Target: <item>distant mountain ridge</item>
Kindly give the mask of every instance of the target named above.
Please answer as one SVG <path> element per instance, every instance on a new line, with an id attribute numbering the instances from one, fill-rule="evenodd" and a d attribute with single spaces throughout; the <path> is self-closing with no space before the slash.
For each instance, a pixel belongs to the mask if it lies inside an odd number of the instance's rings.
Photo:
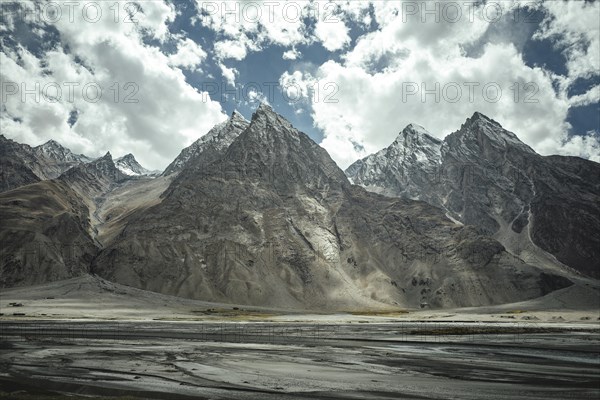
<path id="1" fill-rule="evenodd" d="M 39 146 L 33 147 L 33 151 L 37 155 L 39 159 L 43 160 L 44 169 L 42 172 L 44 176 L 44 179 L 53 179 L 59 176 L 64 172 L 74 166 L 92 161 L 94 159 L 81 154 L 75 154 L 70 150 L 54 140 L 49 140 L 49 141 Z"/>
<path id="2" fill-rule="evenodd" d="M 53 139 L 36 147 L 18 143 L 0 134 L 0 192 L 14 189 L 21 186 L 45 180 L 55 179 L 67 171 L 76 166 L 89 163 L 96 159 L 80 154 L 76 154 Z M 142 167 L 131 153 L 115 160 L 116 165 L 126 176 L 158 176 L 160 171 L 150 171 Z"/>

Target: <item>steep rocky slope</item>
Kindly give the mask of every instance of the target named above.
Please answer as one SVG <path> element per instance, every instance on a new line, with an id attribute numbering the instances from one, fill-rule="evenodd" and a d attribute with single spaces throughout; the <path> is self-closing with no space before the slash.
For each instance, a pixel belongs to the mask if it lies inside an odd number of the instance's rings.
<path id="1" fill-rule="evenodd" d="M 65 183 L 60 181 L 43 181 L 0 194 L 0 241 L 2 245 L 0 251 L 0 287 L 23 286 L 70 278 L 88 272 L 91 263 L 98 250 L 92 238 L 89 211 L 78 194 Z"/>
<path id="2" fill-rule="evenodd" d="M 234 111 L 229 119 L 217 125 L 187 148 L 183 149 L 179 155 L 163 172 L 163 176 L 167 176 L 181 171 L 189 161 L 197 157 L 202 153 L 202 162 L 207 163 L 212 161 L 220 156 L 226 150 L 242 131 L 248 127 L 249 123 L 239 112 Z"/>
<path id="3" fill-rule="evenodd" d="M 56 141 L 51 140 L 41 145 L 33 148 L 33 151 L 43 165 L 43 169 L 39 171 L 41 179 L 53 179 L 59 176 L 64 172 L 73 167 L 83 163 L 91 162 L 94 159 L 81 154 L 76 154 Z"/>
<path id="4" fill-rule="evenodd" d="M 435 175 L 440 167 L 442 141 L 433 137 L 421 126 L 414 124 L 410 124 L 402 131 L 391 145 L 375 154 L 352 164 L 346 171 L 347 176 L 355 183 L 363 186 L 371 191 L 389 196 L 403 197 L 412 199 L 429 200 L 428 194 L 430 190 L 423 188 L 431 185 L 431 177 Z"/>
<path id="5" fill-rule="evenodd" d="M 281 307 L 339 309 L 396 306 L 427 306 L 442 307 L 493 304 L 536 297 L 571 284 L 568 279 L 542 271 L 507 253 L 498 242 L 452 222 L 440 210 L 425 203 L 379 196 L 352 185 L 324 150 L 266 105 L 261 105 L 250 122 L 221 156 L 209 150 L 210 162 L 201 152 L 189 160 L 162 196 L 161 202 L 130 216 L 119 235 L 100 252 L 92 267 L 93 272 L 116 282 L 162 293 L 197 299 Z M 229 122 L 231 131 L 222 133 L 232 137 L 238 128 Z"/>
<path id="6" fill-rule="evenodd" d="M 115 186 L 124 181 L 125 177 L 115 166 L 109 153 L 106 156 L 86 164 L 80 164 L 68 170 L 58 178 L 25 186 L 0 194 L 0 219 L 2 223 L 0 230 L 0 240 L 2 244 L 0 270 L 0 285 L 4 287 L 28 285 L 78 276 L 89 271 L 92 260 L 98 253 L 99 245 L 95 239 L 97 233 L 96 226 L 99 222 L 96 213 L 96 208 L 102 200 Z"/>
<path id="7" fill-rule="evenodd" d="M 31 147 L 25 144 L 21 144 L 0 135 L 0 192 L 4 192 L 22 186 L 41 181 L 35 171 L 43 169 L 38 160 L 35 156 Z"/>
<path id="8" fill-rule="evenodd" d="M 440 142 L 428 136 L 426 132 L 407 127 L 390 147 L 355 163 L 346 170 L 347 175 L 356 183 L 372 191 L 389 195 L 423 200 L 444 210 L 450 217 L 463 223 L 477 227 L 480 232 L 494 237 L 513 253 L 530 262 L 559 269 L 568 266 L 588 276 L 600 278 L 600 164 L 578 158 L 557 156 L 545 157 L 539 155 L 495 121 L 479 113 L 475 113 L 459 129 Z"/>

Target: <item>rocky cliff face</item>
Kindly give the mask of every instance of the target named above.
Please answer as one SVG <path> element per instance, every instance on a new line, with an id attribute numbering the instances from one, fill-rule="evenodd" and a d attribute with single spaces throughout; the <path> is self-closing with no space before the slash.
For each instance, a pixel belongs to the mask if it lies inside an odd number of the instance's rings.
<path id="1" fill-rule="evenodd" d="M 92 198 L 107 192 L 112 186 L 127 179 L 127 176 L 117 168 L 109 152 L 104 156 L 93 161 L 87 164 L 82 164 L 67 171 L 59 177 L 59 180 L 67 183 L 84 197 Z"/>
<path id="2" fill-rule="evenodd" d="M 253 116 L 250 125 L 238 135 L 223 154 L 207 162 L 201 153 L 187 163 L 163 195 L 160 203 L 131 217 L 117 239 L 100 252 L 92 267 L 94 272 L 113 281 L 149 290 L 191 298 L 248 304 L 303 308 L 344 309 L 395 306 L 417 307 L 429 305 L 439 307 L 491 304 L 535 297 L 570 284 L 569 280 L 540 270 L 507 253 L 499 243 L 447 219 L 441 211 L 425 203 L 379 196 L 352 185 L 324 150 L 266 105 L 262 105 Z"/>
<path id="3" fill-rule="evenodd" d="M 495 237 L 513 253 L 531 262 L 560 268 L 565 265 L 589 276 L 600 278 L 600 164 L 585 160 L 555 156 L 543 158 L 495 121 L 479 113 L 475 113 L 455 132 L 449 135 L 436 148 L 430 144 L 436 141 L 413 143 L 413 147 L 406 146 L 406 128 L 391 146 L 350 166 L 346 172 L 351 179 L 369 190 L 400 197 L 421 199 L 441 208 L 452 218 L 466 224 L 475 226 L 481 233 Z"/>

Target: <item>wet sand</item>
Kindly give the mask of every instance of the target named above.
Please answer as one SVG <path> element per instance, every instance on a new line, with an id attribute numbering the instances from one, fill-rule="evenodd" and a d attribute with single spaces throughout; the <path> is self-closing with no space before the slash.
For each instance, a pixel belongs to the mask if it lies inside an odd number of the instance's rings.
<path id="1" fill-rule="evenodd" d="M 5 321 L 0 322 L 0 394 L 20 390 L 31 393 L 41 389 L 51 392 L 103 396 L 130 396 L 134 398 L 188 399 L 195 398 L 228 399 L 567 399 L 594 399 L 600 397 L 600 331 L 596 325 L 510 322 L 503 323 L 439 322 L 340 323 L 246 322 L 98 321 Z M 37 392 L 36 398 L 52 398 Z"/>

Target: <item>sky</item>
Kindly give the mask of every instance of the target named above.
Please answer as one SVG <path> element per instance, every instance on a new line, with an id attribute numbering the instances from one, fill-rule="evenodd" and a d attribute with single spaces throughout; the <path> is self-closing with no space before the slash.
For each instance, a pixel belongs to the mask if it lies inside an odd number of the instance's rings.
<path id="1" fill-rule="evenodd" d="M 53 139 L 78 153 L 96 157 L 110 151 L 115 158 L 131 152 L 145 168 L 163 169 L 187 146 L 238 109 L 248 120 L 260 102 L 266 102 L 327 150 L 341 168 L 389 145 L 409 122 L 424 126 L 434 137 L 445 138 L 477 110 L 494 119 L 542 155 L 573 155 L 600 162 L 600 2 L 586 1 L 242 1 L 162 0 L 140 1 L 40 1 L 0 2 L 0 131 L 9 138 L 35 146 Z"/>

